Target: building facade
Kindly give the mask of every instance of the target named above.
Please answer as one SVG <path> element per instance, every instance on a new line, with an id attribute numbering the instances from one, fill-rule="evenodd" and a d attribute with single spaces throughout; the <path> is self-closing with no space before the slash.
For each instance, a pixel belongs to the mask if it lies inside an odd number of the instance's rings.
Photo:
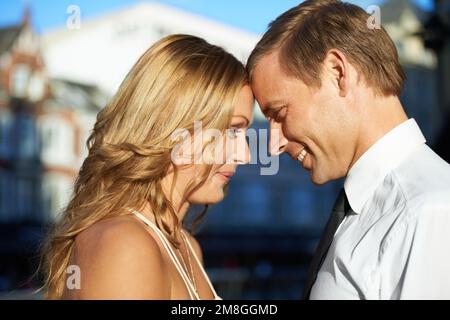
<path id="1" fill-rule="evenodd" d="M 435 52 L 425 47 L 421 33 L 423 32 L 424 26 L 430 14 L 421 10 L 411 0 L 387 0 L 381 8 L 381 19 L 383 26 L 392 38 L 397 48 L 400 60 L 407 77 L 403 94 L 401 98 L 403 104 L 409 116 L 415 118 L 419 124 L 429 144 L 433 146 L 437 138 L 444 123 L 443 123 L 445 112 L 439 100 L 437 69 L 437 58 Z"/>
<path id="2" fill-rule="evenodd" d="M 86 154 L 85 142 L 100 107 L 96 101 L 91 101 L 96 87 L 80 85 L 63 80 L 50 79 L 42 56 L 39 37 L 33 33 L 28 10 L 20 24 L 0 29 L 0 223 L 11 223 L 52 221 L 67 202 L 74 181 L 82 161 Z"/>

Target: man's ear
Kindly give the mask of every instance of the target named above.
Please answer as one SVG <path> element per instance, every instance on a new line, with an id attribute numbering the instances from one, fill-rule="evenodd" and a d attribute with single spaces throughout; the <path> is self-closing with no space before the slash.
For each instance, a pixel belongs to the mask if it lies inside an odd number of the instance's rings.
<path id="1" fill-rule="evenodd" d="M 349 82 L 350 70 L 348 61 L 345 56 L 342 52 L 336 49 L 330 49 L 326 55 L 324 62 L 324 75 L 331 77 L 332 82 L 336 87 L 339 91 L 339 95 L 344 98 L 347 94 L 349 89 Z"/>

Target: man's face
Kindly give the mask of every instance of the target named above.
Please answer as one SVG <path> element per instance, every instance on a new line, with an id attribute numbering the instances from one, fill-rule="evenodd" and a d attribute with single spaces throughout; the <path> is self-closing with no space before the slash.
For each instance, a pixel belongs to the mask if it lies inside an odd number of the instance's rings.
<path id="1" fill-rule="evenodd" d="M 277 52 L 264 56 L 260 61 L 253 72 L 252 88 L 257 101 L 270 124 L 270 151 L 272 155 L 280 154 L 286 152 L 294 159 L 300 161 L 305 169 L 309 171 L 313 182 L 320 185 L 332 180 L 344 177 L 347 173 L 355 153 L 358 128 L 357 114 L 346 102 L 346 98 L 340 94 L 339 83 L 332 66 L 322 68 L 321 87 L 309 86 L 299 79 L 286 75 L 279 64 Z"/>

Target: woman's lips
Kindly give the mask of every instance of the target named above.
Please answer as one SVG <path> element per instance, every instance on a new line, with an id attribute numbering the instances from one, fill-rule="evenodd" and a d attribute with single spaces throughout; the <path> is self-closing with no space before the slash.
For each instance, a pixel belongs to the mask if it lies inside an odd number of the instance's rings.
<path id="1" fill-rule="evenodd" d="M 217 176 L 224 180 L 228 182 L 235 173 L 233 172 L 219 172 L 215 174 L 217 175 Z"/>

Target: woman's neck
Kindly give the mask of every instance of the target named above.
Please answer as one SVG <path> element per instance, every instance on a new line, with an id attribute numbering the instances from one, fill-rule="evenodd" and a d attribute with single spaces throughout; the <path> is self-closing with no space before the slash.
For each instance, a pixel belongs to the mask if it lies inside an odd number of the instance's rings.
<path id="1" fill-rule="evenodd" d="M 176 215 L 178 220 L 177 222 L 180 227 L 182 226 L 185 217 L 188 211 L 190 204 L 187 202 L 185 202 L 181 205 L 176 205 L 172 204 Z M 138 211 L 142 214 L 152 222 L 156 224 L 155 213 L 148 202 L 146 202 L 145 206 Z M 167 217 L 172 217 L 172 215 L 168 213 Z M 168 221 L 171 225 L 174 221 Z M 169 211 L 169 208 L 165 210 Z"/>

